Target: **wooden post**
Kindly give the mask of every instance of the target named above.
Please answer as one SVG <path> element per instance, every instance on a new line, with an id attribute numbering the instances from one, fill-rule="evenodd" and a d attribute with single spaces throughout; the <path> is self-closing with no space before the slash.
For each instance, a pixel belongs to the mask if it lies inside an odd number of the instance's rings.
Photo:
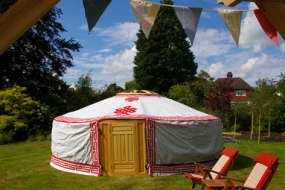
<path id="1" fill-rule="evenodd" d="M 254 110 L 252 110 L 252 114 L 250 115 L 252 115 L 251 120 L 251 129 L 250 138 L 252 141 L 254 129 Z"/>
<path id="2" fill-rule="evenodd" d="M 41 18 L 61 0 L 18 0 L 16 3 L 0 16 L 0 55 L 12 44 L 22 35 L 34 24 Z"/>

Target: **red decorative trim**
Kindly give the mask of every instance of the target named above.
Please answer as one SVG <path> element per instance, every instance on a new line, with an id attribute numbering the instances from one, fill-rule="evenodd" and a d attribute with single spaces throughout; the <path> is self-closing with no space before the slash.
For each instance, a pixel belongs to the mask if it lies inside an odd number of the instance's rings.
<path id="1" fill-rule="evenodd" d="M 125 96 L 129 97 L 130 96 L 145 97 L 151 97 L 155 96 L 158 97 L 163 97 L 161 95 L 157 94 L 115 94 L 117 95 L 113 97 L 120 97 Z"/>
<path id="2" fill-rule="evenodd" d="M 195 170 L 195 163 L 190 163 L 188 164 L 184 164 L 166 165 L 151 165 L 150 168 L 152 175 L 155 174 L 159 175 L 160 174 L 172 174 L 179 173 L 190 172 L 194 172 Z M 203 164 L 209 166 L 211 168 L 213 167 L 217 160 L 215 160 L 211 161 L 203 162 Z"/>
<path id="3" fill-rule="evenodd" d="M 139 97 L 137 96 L 128 96 L 130 97 L 126 97 L 125 100 L 126 101 L 131 102 L 140 100 L 139 99 Z"/>
<path id="4" fill-rule="evenodd" d="M 61 115 L 63 116 L 59 116 L 55 118 L 54 117 L 54 121 L 60 122 L 71 123 L 86 123 L 95 122 L 99 119 L 97 118 L 74 118 L 68 117 Z"/>
<path id="5" fill-rule="evenodd" d="M 131 106 L 125 106 L 121 108 L 118 108 L 113 112 L 117 115 L 128 115 L 128 116 L 132 113 L 136 112 L 137 108 L 135 108 Z"/>
<path id="6" fill-rule="evenodd" d="M 81 172 L 87 173 L 100 175 L 100 165 L 94 165 L 78 163 L 61 159 L 53 155 L 51 157 L 51 163 L 52 163 L 60 167 L 70 170 Z"/>
<path id="7" fill-rule="evenodd" d="M 213 116 L 189 116 L 185 117 L 173 116 L 165 117 L 153 116 L 149 116 L 150 119 L 155 120 L 169 121 L 178 122 L 204 122 L 214 120 L 220 120 L 217 117 Z"/>
<path id="8" fill-rule="evenodd" d="M 100 165 L 100 153 L 99 146 L 100 148 L 99 141 L 99 136 L 97 122 L 90 124 L 90 139 L 91 153 L 92 165 Z"/>
<path id="9" fill-rule="evenodd" d="M 220 120 L 217 117 L 213 116 L 199 116 L 179 117 L 175 117 L 177 116 L 171 117 L 166 117 L 150 116 L 142 114 L 133 114 L 131 115 L 108 115 L 100 117 L 90 118 L 74 118 L 63 116 L 59 116 L 54 119 L 54 121 L 60 122 L 73 123 L 85 123 L 96 122 L 100 120 L 109 119 L 145 119 L 161 121 L 178 122 L 204 122 L 216 120 Z"/>
<path id="10" fill-rule="evenodd" d="M 151 120 L 147 120 L 146 131 L 146 140 L 147 158 L 147 162 L 149 166 L 148 171 L 149 169 L 149 175 L 152 175 L 152 173 L 150 169 L 151 165 L 155 164 L 155 121 Z"/>

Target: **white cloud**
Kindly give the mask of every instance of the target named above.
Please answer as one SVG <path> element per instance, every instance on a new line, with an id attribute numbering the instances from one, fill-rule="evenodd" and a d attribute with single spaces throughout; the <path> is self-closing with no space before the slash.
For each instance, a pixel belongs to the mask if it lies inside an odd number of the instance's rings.
<path id="1" fill-rule="evenodd" d="M 86 74 L 91 70 L 92 80 L 98 87 L 115 82 L 119 85 L 123 87 L 126 81 L 132 80 L 133 76 L 133 63 L 134 57 L 136 53 L 136 49 L 134 46 L 134 42 L 137 38 L 136 35 L 140 26 L 134 22 L 124 22 L 105 28 L 94 27 L 93 34 L 100 37 L 105 43 L 104 47 L 128 45 L 126 46 L 132 46 L 130 49 L 123 49 L 119 52 L 110 54 L 113 50 L 109 48 L 103 48 L 92 53 L 88 52 L 84 52 L 73 58 L 74 63 L 75 67 L 68 69 L 67 73 L 64 77 L 68 83 L 75 83 L 82 74 Z M 88 29 L 87 25 L 84 25 L 80 28 L 84 30 Z"/>
<path id="2" fill-rule="evenodd" d="M 278 58 L 268 54 L 263 53 L 257 57 L 254 57 L 250 59 L 247 59 L 249 60 L 240 66 L 239 73 L 240 71 L 242 77 L 244 77 L 252 83 L 255 83 L 259 78 L 263 78 L 276 79 L 277 76 L 282 72 L 284 72 L 285 61 L 284 57 Z"/>
<path id="3" fill-rule="evenodd" d="M 81 70 L 74 68 L 70 68 L 68 69 L 67 70 L 65 76 L 64 74 L 64 79 L 68 84 L 72 84 L 76 83 L 77 80 L 81 74 L 83 74 Z"/>
<path id="4" fill-rule="evenodd" d="M 97 34 L 98 36 L 103 37 L 106 42 L 110 44 L 108 45 L 133 45 L 133 42 L 137 39 L 136 35 L 138 31 L 139 27 L 139 26 L 137 23 L 133 22 L 123 22 L 125 23 L 121 23 L 105 28 L 98 28 L 98 27 L 94 30 Z"/>
<path id="5" fill-rule="evenodd" d="M 109 78 L 114 80 L 121 85 L 122 85 L 127 81 L 132 80 L 133 76 L 133 68 L 134 66 L 133 61 L 136 54 L 136 49 L 137 48 L 133 47 L 131 49 L 127 49 L 122 52 L 119 54 L 112 55 L 108 57 L 106 57 L 106 63 L 103 68 L 101 74 L 103 78 Z"/>
<path id="6" fill-rule="evenodd" d="M 208 61 L 206 65 L 203 65 L 202 69 L 209 73 L 210 75 L 216 79 L 218 78 L 222 78 L 226 77 L 227 72 L 232 72 L 234 77 L 240 77 L 242 78 L 251 85 L 255 86 L 256 81 L 260 78 L 265 78 L 274 79 L 283 72 L 285 72 L 285 58 L 281 56 L 276 58 L 274 55 L 267 54 L 265 53 L 255 54 L 251 52 L 246 52 L 242 51 L 242 52 L 221 57 L 219 62 L 210 63 L 212 62 Z"/>
<path id="7" fill-rule="evenodd" d="M 78 28 L 81 30 L 86 31 L 90 30 L 88 28 L 88 25 L 86 24 L 82 25 Z"/>
<path id="8" fill-rule="evenodd" d="M 253 11 L 247 11 L 244 18 L 242 21 L 241 26 L 241 33 L 240 35 L 239 46 L 243 48 L 252 48 L 254 52 L 258 52 L 262 51 L 264 47 L 268 46 L 273 44 L 274 43 L 270 40 L 262 29 L 258 21 L 255 16 Z M 249 3 L 248 9 L 251 10 L 257 9 L 257 6 L 253 3 Z"/>
<path id="9" fill-rule="evenodd" d="M 220 62 L 216 63 L 214 63 L 209 66 L 208 71 L 209 75 L 214 77 L 217 78 L 221 78 L 216 76 L 223 76 L 222 74 L 226 72 L 226 68 L 224 64 Z"/>
<path id="10" fill-rule="evenodd" d="M 97 52 L 101 53 L 106 53 L 112 51 L 112 49 L 108 48 L 104 48 L 106 49 L 102 49 Z"/>
<path id="11" fill-rule="evenodd" d="M 223 55 L 227 53 L 234 45 L 230 40 L 229 42 L 229 34 L 225 32 L 218 31 L 217 29 L 213 29 L 209 28 L 211 29 L 198 29 L 194 42 L 192 49 L 193 52 L 196 57 L 203 58 L 204 58 Z"/>
<path id="12" fill-rule="evenodd" d="M 133 61 L 136 54 L 136 47 L 129 48 L 131 49 L 126 49 L 121 52 L 107 56 L 103 56 L 100 54 L 92 54 L 84 53 L 79 57 L 75 58 L 75 68 L 68 69 L 67 73 L 64 77 L 68 83 L 75 83 L 80 75 L 85 74 L 89 71 L 91 71 L 93 83 L 94 81 L 99 87 L 108 84 L 115 82 L 119 85 L 123 87 L 125 82 L 132 80 L 133 76 L 133 65 L 134 67 Z"/>
<path id="13" fill-rule="evenodd" d="M 280 47 L 275 49 L 270 47 L 275 45 L 268 38 L 262 30 L 252 11 L 248 11 L 242 22 L 239 47 L 236 46 L 229 32 L 225 30 L 221 30 L 210 28 L 198 28 L 194 42 L 194 44 L 191 49 L 195 55 L 198 66 L 198 70 L 204 70 L 209 73 L 212 77 L 217 78 L 226 77 L 227 72 L 231 71 L 235 77 L 241 77 L 254 87 L 256 81 L 260 78 L 274 78 L 285 70 L 285 58 L 281 52 L 285 52 L 285 43 L 281 43 Z M 103 45 L 101 50 L 91 52 L 85 52 L 74 58 L 75 68 L 69 69 L 65 77 L 67 80 L 76 81 L 81 74 L 85 74 L 91 70 L 93 80 L 97 85 L 101 86 L 115 82 L 119 85 L 123 87 L 125 82 L 133 79 L 133 61 L 136 54 L 136 50 L 133 42 L 137 39 L 136 35 L 139 27 L 138 23 L 126 22 L 103 28 L 94 28 L 93 34 L 100 37 L 103 41 L 108 43 Z M 272 52 L 272 54 L 265 49 L 269 47 Z M 120 52 L 113 53 L 120 47 Z M 111 46 L 116 46 L 112 49 L 108 48 Z M 124 45 L 131 47 L 126 49 Z M 249 9 L 253 9 L 252 4 Z"/>
<path id="14" fill-rule="evenodd" d="M 281 43 L 280 46 L 280 50 L 281 52 L 285 52 L 285 43 Z"/>

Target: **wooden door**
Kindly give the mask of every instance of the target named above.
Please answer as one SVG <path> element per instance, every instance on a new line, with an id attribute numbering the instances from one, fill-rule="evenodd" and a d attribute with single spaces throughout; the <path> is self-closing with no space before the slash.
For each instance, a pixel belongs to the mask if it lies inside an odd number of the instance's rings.
<path id="1" fill-rule="evenodd" d="M 144 122 L 141 120 L 108 120 L 100 122 L 100 129 L 102 133 L 100 142 L 104 144 L 101 148 L 100 152 L 102 156 L 103 166 L 105 174 L 110 175 L 130 175 L 145 174 L 144 164 L 145 166 L 145 151 L 144 128 Z"/>
<path id="2" fill-rule="evenodd" d="M 122 173 L 131 174 L 136 174 L 138 169 L 137 170 L 138 156 L 138 150 L 137 133 L 135 125 L 132 123 L 115 123 L 111 125 L 110 144 L 109 145 L 110 153 L 109 157 L 110 159 L 110 172 L 114 174 L 118 173 L 119 174 L 124 174 Z"/>

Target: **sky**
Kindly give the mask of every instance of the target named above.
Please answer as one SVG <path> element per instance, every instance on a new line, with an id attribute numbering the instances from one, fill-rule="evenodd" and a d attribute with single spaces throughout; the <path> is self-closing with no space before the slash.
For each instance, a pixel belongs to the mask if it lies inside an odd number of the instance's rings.
<path id="1" fill-rule="evenodd" d="M 275 45 L 266 35 L 260 26 L 252 10 L 257 8 L 254 3 L 243 2 L 232 8 L 217 4 L 215 0 L 173 0 L 175 6 L 180 6 L 204 8 L 201 15 L 193 45 L 190 49 L 195 54 L 195 61 L 198 65 L 197 73 L 201 70 L 206 71 L 212 78 L 225 78 L 228 72 L 232 72 L 234 77 L 241 77 L 252 86 L 255 86 L 258 79 L 267 79 L 279 80 L 279 75 L 285 72 L 285 44 L 283 38 L 279 35 L 279 45 Z M 124 88 L 127 81 L 133 80 L 133 61 L 136 54 L 136 48 L 134 43 L 137 39 L 136 35 L 139 28 L 131 8 L 129 0 L 112 0 L 108 7 L 102 15 L 94 28 L 89 33 L 82 0 L 61 0 L 57 5 L 63 12 L 59 20 L 67 31 L 61 35 L 65 38 L 73 38 L 83 46 L 80 51 L 73 53 L 73 59 L 74 67 L 69 68 L 63 78 L 68 84 L 76 84 L 80 76 L 85 75 L 89 72 L 95 88 L 101 88 L 108 84 L 115 83 Z M 241 31 L 238 48 L 236 45 L 230 33 L 216 10 L 219 7 L 233 9 L 243 10 L 241 25 Z M 150 0 L 149 2 L 159 3 L 161 0 Z"/>

